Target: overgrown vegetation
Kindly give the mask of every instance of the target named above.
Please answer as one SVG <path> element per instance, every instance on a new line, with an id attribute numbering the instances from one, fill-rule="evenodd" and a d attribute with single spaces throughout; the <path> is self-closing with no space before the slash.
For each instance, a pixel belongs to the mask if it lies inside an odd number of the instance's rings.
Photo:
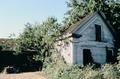
<path id="1" fill-rule="evenodd" d="M 37 60 L 42 60 L 44 61 L 46 57 L 50 56 L 51 54 L 54 50 L 54 43 L 56 40 L 58 35 L 60 35 L 59 29 L 60 31 L 60 25 L 54 17 L 49 17 L 48 19 L 41 24 L 33 24 L 35 25 L 29 24 L 31 23 L 26 24 L 26 28 L 24 30 L 22 34 L 20 34 L 19 38 L 16 39 L 16 43 L 15 48 L 17 51 L 17 53 L 21 53 L 21 51 L 26 50 L 34 50 L 39 52 L 38 55 L 34 56 L 34 59 Z"/>
<path id="2" fill-rule="evenodd" d="M 92 66 L 88 66 L 84 67 L 76 65 L 69 65 L 65 64 L 62 58 L 58 53 L 54 53 L 51 57 L 51 58 L 47 60 L 45 64 L 46 64 L 46 65 L 44 70 L 48 77 L 48 79 L 119 79 L 120 77 L 120 66 L 119 66 L 120 64 L 114 65 L 107 64 L 102 66 L 101 68 L 94 69 L 94 67 Z"/>
<path id="3" fill-rule="evenodd" d="M 44 67 L 43 72 L 44 70 L 48 77 L 48 79 L 120 79 L 120 55 L 118 51 L 118 59 L 119 63 L 113 64 L 115 65 L 107 64 L 102 66 L 102 67 L 96 69 L 95 70 L 93 66 L 89 66 L 83 67 L 75 65 L 69 65 L 65 64 L 62 58 L 56 51 L 54 44 L 64 30 L 65 30 L 71 25 L 82 19 L 89 14 L 94 12 L 97 11 L 101 11 L 105 14 L 107 18 L 115 29 L 116 33 L 119 34 L 120 32 L 120 9 L 120 4 L 115 3 L 110 0 L 109 3 L 103 2 L 106 0 L 83 0 L 83 2 L 80 2 L 80 0 L 71 0 L 67 3 L 69 10 L 66 14 L 64 18 L 63 23 L 59 24 L 56 19 L 57 18 L 51 17 L 47 19 L 47 20 L 40 24 L 32 24 L 28 23 L 27 22 L 26 27 L 24 30 L 16 40 L 16 44 L 13 45 L 15 50 L 16 48 L 17 53 L 21 53 L 21 51 L 26 50 L 34 50 L 38 51 L 38 55 L 35 55 L 34 58 L 36 60 L 42 60 L 44 63 Z M 116 48 L 119 49 L 120 45 L 120 38 L 118 34 L 118 36 Z"/>

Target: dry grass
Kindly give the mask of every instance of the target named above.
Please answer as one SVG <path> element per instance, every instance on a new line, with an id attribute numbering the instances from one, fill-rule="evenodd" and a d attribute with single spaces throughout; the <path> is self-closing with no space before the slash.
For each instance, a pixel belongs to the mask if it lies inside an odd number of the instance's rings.
<path id="1" fill-rule="evenodd" d="M 42 73 L 38 72 L 30 72 L 28 73 L 13 74 L 0 74 L 0 79 L 47 79 L 45 78 L 44 78 Z"/>

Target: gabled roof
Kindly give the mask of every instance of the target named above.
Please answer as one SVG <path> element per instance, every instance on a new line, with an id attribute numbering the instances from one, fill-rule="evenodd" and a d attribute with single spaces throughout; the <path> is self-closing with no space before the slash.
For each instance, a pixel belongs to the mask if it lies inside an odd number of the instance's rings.
<path id="1" fill-rule="evenodd" d="M 98 11 L 95 12 L 90 14 L 81 20 L 69 27 L 64 33 L 64 34 L 68 33 L 72 33 L 78 29 L 82 27 L 83 27 L 84 23 L 85 24 L 97 14 L 100 16 L 109 29 L 114 37 L 116 38 L 116 34 L 112 26 L 109 21 L 108 21 L 106 17 L 103 13 L 104 12 Z"/>

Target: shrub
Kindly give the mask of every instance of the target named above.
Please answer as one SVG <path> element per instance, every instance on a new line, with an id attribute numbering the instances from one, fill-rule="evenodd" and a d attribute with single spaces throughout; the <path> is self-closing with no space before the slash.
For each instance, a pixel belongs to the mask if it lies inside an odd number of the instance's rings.
<path id="1" fill-rule="evenodd" d="M 48 77 L 48 79 L 101 79 L 101 73 L 100 75 L 99 71 L 95 70 L 92 69 L 92 66 L 88 66 L 84 68 L 80 67 L 82 66 L 76 65 L 69 65 L 65 64 L 63 59 L 58 53 L 54 53 L 51 58 L 48 58 L 48 60 L 46 60 L 44 64 L 45 64 L 44 67 L 44 71 Z"/>
<path id="2" fill-rule="evenodd" d="M 103 73 L 103 78 L 106 79 L 116 79 L 120 78 L 120 75 L 118 73 L 119 71 L 115 65 L 111 65 L 108 64 L 104 65 L 101 69 L 102 75 Z"/>

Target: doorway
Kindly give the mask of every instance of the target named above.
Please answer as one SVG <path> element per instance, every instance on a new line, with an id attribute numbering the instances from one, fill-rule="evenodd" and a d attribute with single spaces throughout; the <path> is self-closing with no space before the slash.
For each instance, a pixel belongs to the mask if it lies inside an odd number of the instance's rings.
<path id="1" fill-rule="evenodd" d="M 112 50 L 107 50 L 106 55 L 106 61 L 107 63 L 111 63 L 114 62 L 114 58 Z"/>
<path id="2" fill-rule="evenodd" d="M 92 54 L 91 53 L 90 49 L 83 49 L 83 62 L 84 66 L 90 64 L 94 63 L 93 62 Z"/>

